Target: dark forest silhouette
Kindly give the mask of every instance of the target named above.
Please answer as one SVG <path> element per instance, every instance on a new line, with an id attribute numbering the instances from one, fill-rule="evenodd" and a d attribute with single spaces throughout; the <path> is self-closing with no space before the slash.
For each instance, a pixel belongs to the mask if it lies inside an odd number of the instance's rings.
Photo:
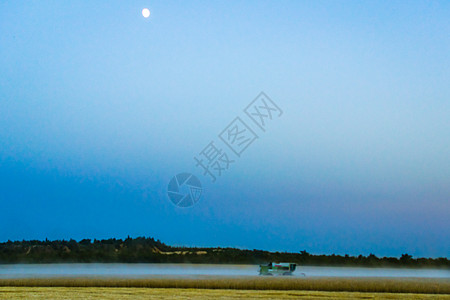
<path id="1" fill-rule="evenodd" d="M 128 237 L 127 239 L 116 239 L 96 240 L 84 239 L 80 241 L 68 240 L 40 241 L 36 240 L 26 241 L 11 241 L 0 243 L 0 263 L 94 263 L 207 263 L 230 264 L 257 264 L 278 261 L 292 262 L 302 265 L 327 266 L 393 267 L 407 267 L 450 268 L 450 261 L 446 258 L 414 258 L 410 255 L 404 253 L 400 258 L 390 257 L 378 257 L 373 254 L 367 256 L 331 255 L 313 255 L 304 250 L 297 253 L 283 252 L 272 252 L 260 250 L 245 250 L 233 248 L 220 248 L 174 247 L 165 244 L 158 240 L 143 237 L 133 238 Z"/>

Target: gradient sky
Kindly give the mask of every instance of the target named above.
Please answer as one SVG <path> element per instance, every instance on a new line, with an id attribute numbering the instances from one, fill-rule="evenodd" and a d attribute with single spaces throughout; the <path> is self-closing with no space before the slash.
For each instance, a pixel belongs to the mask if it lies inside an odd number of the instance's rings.
<path id="1" fill-rule="evenodd" d="M 306 250 L 313 253 L 364 254 L 398 256 L 406 252 L 416 256 L 450 256 L 450 3 L 446 1 L 216 1 L 209 2 L 162 1 L 0 1 L 0 241 L 30 239 L 67 239 L 151 236 L 173 245 L 204 246 L 227 246 L 285 251 Z M 269 95 L 284 111 L 268 128 L 214 184 L 205 176 L 192 159 L 211 141 L 219 141 L 217 136 L 261 91 Z M 190 171 L 201 180 L 204 190 L 202 198 L 194 207 L 182 209 L 173 205 L 166 195 L 167 185 L 174 174 Z M 149 19 L 142 18 L 141 11 L 146 6 L 152 11 Z"/>

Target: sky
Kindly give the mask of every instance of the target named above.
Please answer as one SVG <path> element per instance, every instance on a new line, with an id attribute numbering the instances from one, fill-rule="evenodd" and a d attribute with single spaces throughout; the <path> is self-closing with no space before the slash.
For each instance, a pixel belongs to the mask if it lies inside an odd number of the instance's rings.
<path id="1" fill-rule="evenodd" d="M 0 1 L 0 241 L 30 239 L 94 239 L 151 236 L 171 245 L 214 246 L 328 254 L 399 256 L 405 252 L 417 257 L 449 257 L 450 246 L 450 3 L 443 1 L 136 1 Z M 182 208 L 171 203 L 167 191 L 170 180 L 179 173 L 191 173 L 202 183 L 202 196 L 194 206 Z M 219 136 L 237 116 L 259 137 L 237 157 Z M 194 160 L 211 142 L 234 162 L 213 181 Z M 262 91 L 280 108 L 262 131 L 243 111 Z M 140 12 L 147 6 L 152 14 L 145 19 Z"/>

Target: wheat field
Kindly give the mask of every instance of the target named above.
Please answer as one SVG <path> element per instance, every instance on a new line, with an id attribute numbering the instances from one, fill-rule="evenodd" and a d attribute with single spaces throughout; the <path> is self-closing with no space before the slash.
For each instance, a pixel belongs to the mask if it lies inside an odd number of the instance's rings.
<path id="1" fill-rule="evenodd" d="M 211 299 L 278 299 L 407 299 L 450 299 L 450 295 L 415 294 L 407 293 L 377 293 L 343 292 L 305 291 L 246 290 L 206 289 L 156 288 L 142 288 L 84 287 L 0 287 L 0 299 L 81 299 L 85 300 L 98 299 L 104 299 L 108 300 L 115 299 L 134 299 L 138 300 L 143 299 L 176 299 L 180 300 L 185 299 L 196 299 L 200 300 Z"/>
<path id="2" fill-rule="evenodd" d="M 68 277 L 63 278 L 0 279 L 0 285 L 3 294 L 9 289 L 18 290 L 36 288 L 55 288 L 50 291 L 63 291 L 68 288 L 76 289 L 80 291 L 96 291 L 104 288 L 108 291 L 124 291 L 131 288 L 134 293 L 145 291 L 161 289 L 173 289 L 206 293 L 204 290 L 232 290 L 260 291 L 256 294 L 263 294 L 267 291 L 279 291 L 283 294 L 290 295 L 293 291 L 300 292 L 311 291 L 334 292 L 373 293 L 403 293 L 439 295 L 450 295 L 450 279 L 403 278 L 322 278 L 248 277 L 205 276 L 196 278 L 186 277 L 179 278 L 167 277 L 157 277 L 136 279 L 126 278 L 83 277 L 79 278 Z"/>

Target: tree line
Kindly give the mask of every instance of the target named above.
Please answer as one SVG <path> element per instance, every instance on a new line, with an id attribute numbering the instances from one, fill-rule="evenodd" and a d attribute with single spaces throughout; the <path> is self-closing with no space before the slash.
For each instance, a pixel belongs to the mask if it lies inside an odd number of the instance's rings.
<path id="1" fill-rule="evenodd" d="M 323 266 L 349 266 L 372 267 L 416 267 L 439 268 L 450 268 L 450 262 L 446 257 L 436 258 L 415 258 L 405 253 L 400 258 L 392 257 L 378 257 L 373 254 L 366 256 L 334 255 L 317 255 L 311 254 L 304 250 L 297 252 L 273 252 L 261 250 L 249 250 L 233 248 L 220 248 L 176 247 L 167 245 L 160 241 L 149 237 L 128 238 L 124 239 L 109 239 L 97 240 L 85 239 L 78 241 L 72 239 L 68 240 L 51 240 L 9 241 L 0 243 L 0 264 L 19 263 L 161 263 L 203 263 L 226 264 L 258 264 L 272 262 L 292 262 L 300 265 Z"/>

